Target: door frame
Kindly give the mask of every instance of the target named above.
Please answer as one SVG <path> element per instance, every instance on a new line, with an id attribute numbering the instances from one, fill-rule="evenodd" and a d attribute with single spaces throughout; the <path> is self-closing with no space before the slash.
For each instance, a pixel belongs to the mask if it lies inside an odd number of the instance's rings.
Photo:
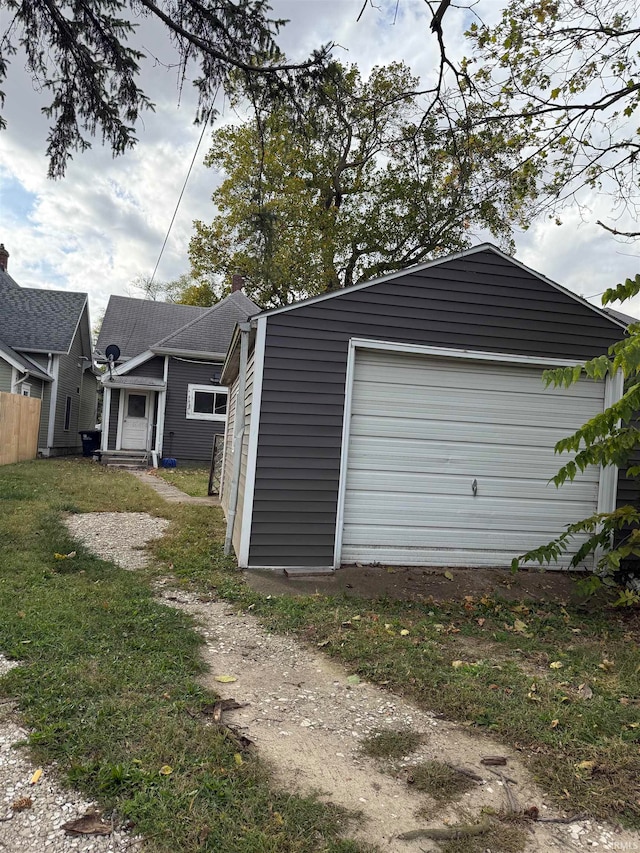
<path id="1" fill-rule="evenodd" d="M 408 344 L 399 342 L 352 338 L 349 343 L 346 372 L 342 438 L 333 568 L 337 570 L 341 566 L 348 459 L 356 355 L 359 349 L 378 350 L 428 356 L 525 365 L 548 368 L 574 366 L 584 363 L 584 359 L 529 356 L 513 353 L 499 353 L 475 350 L 454 349 L 418 344 Z M 610 465 L 600 469 L 597 506 L 597 512 L 610 512 L 615 509 L 617 490 L 617 467 Z M 605 408 L 618 401 L 623 393 L 623 375 L 618 371 L 613 377 L 606 375 L 603 404 Z"/>
<path id="2" fill-rule="evenodd" d="M 124 425 L 124 413 L 128 400 L 129 393 L 144 395 L 147 400 L 146 406 L 147 418 L 147 428 L 146 441 L 144 451 L 140 450 L 140 452 L 149 452 L 153 423 L 153 419 L 151 409 L 153 401 L 152 395 L 154 392 L 147 389 L 125 388 L 120 388 L 121 391 L 118 410 L 118 420 L 116 438 L 116 450 L 128 449 L 122 447 L 122 441 Z"/>

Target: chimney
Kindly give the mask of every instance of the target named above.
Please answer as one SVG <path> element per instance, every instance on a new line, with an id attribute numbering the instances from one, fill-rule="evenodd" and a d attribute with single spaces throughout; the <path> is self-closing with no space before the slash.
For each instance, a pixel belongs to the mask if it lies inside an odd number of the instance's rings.
<path id="1" fill-rule="evenodd" d="M 9 254 L 5 248 L 4 244 L 0 244 L 0 270 L 7 271 Z"/>
<path id="2" fill-rule="evenodd" d="M 232 277 L 232 282 L 231 291 L 234 292 L 238 291 L 242 291 L 244 286 L 244 277 L 240 274 L 235 273 Z"/>

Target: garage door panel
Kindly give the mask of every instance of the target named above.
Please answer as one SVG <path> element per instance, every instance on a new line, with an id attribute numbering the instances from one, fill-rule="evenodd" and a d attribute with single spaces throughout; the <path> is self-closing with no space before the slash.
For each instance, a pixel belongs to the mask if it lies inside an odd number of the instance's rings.
<path id="1" fill-rule="evenodd" d="M 405 529 L 392 525 L 381 526 L 372 537 L 367 525 L 351 525 L 349 532 L 349 541 L 353 544 L 348 547 L 361 546 L 370 546 L 377 549 L 388 548 L 387 543 L 395 538 L 402 539 L 398 547 L 404 550 L 416 550 L 421 548 L 451 550 L 451 542 L 456 533 L 456 528 L 444 528 L 440 531 L 424 529 L 419 536 L 408 536 Z M 512 556 L 536 547 L 541 531 L 503 532 L 499 538 L 493 531 L 473 530 L 474 535 L 472 548 L 476 552 L 489 551 L 496 552 L 503 549 L 508 549 Z M 542 531 L 543 534 L 550 531 Z"/>
<path id="2" fill-rule="evenodd" d="M 448 473 L 422 473 L 410 472 L 403 478 L 400 491 L 395 493 L 402 497 L 406 495 L 410 500 L 412 495 L 427 496 L 445 495 L 449 494 L 476 500 L 488 497 L 548 501 L 581 501 L 590 504 L 597 500 L 598 488 L 598 478 L 585 479 L 579 478 L 558 488 L 553 484 L 541 480 L 514 475 L 510 478 L 503 475 L 499 477 L 489 475 L 473 478 L 467 475 L 456 475 Z M 366 496 L 389 495 L 391 499 L 394 493 L 390 490 L 388 477 L 384 471 L 364 470 L 351 470 L 347 483 L 347 489 L 354 494 L 354 500 L 364 500 Z M 471 488 L 472 480 L 476 478 L 479 498 L 473 498 Z"/>
<path id="3" fill-rule="evenodd" d="M 532 443 L 534 436 L 528 436 L 528 441 L 523 441 L 525 437 L 512 432 L 499 436 L 497 442 L 495 432 L 489 429 L 467 430 L 458 424 L 456 435 L 469 435 L 469 441 L 430 440 L 426 438 L 407 438 L 397 437 L 392 441 L 380 437 L 360 436 L 350 455 L 350 468 L 367 468 L 394 471 L 448 470 L 461 474 L 473 472 L 476 477 L 482 465 L 487 473 L 495 473 L 496 454 L 509 445 L 512 452 L 502 452 L 502 469 L 524 472 L 529 469 L 538 477 L 548 479 L 554 475 L 560 467 L 572 458 L 569 454 L 554 454 L 552 450 Z M 451 438 L 451 428 L 446 438 Z M 550 441 L 551 447 L 556 441 Z"/>
<path id="4" fill-rule="evenodd" d="M 457 391 L 454 400 L 449 392 L 442 391 L 436 396 L 426 390 L 412 392 L 408 388 L 404 394 L 390 393 L 384 394 L 376 387 L 376 392 L 369 397 L 359 394 L 353 397 L 352 415 L 366 417 L 376 412 L 381 420 L 386 417 L 424 420 L 428 423 L 453 420 L 475 424 L 514 425 L 532 424 L 542 427 L 553 427 L 571 431 L 576 422 L 582 424 L 593 414 L 593 400 L 581 398 L 564 401 L 549 408 L 547 403 L 532 395 L 521 395 L 521 400 L 512 394 L 483 394 L 482 408 L 478 408 L 478 391 L 462 393 Z"/>
<path id="5" fill-rule="evenodd" d="M 600 472 L 597 467 L 558 490 L 548 482 L 572 456 L 554 454 L 554 445 L 604 408 L 604 383 L 582 381 L 569 389 L 544 390 L 541 369 L 516 364 L 490 363 L 381 351 L 357 350 L 355 365 L 345 493 L 342 562 L 381 562 L 412 565 L 508 566 L 514 556 L 536 547 L 559 535 L 566 525 L 596 512 Z M 477 480 L 477 495 L 472 494 L 472 481 Z"/>
<path id="6" fill-rule="evenodd" d="M 535 543 L 528 548 L 524 539 L 523 548 L 493 548 L 472 550 L 468 548 L 448 548 L 445 543 L 430 547 L 421 546 L 415 547 L 390 546 L 370 547 L 366 563 L 378 563 L 384 565 L 453 567 L 504 568 L 509 564 L 505 562 L 506 556 L 523 553 L 535 547 Z M 342 560 L 345 565 L 365 562 L 361 556 L 364 545 L 345 545 L 342 554 Z M 569 565 L 570 557 L 559 559 L 558 564 L 552 564 L 552 568 L 565 568 Z"/>
<path id="7" fill-rule="evenodd" d="M 358 356 L 358 381 L 360 385 L 387 383 L 397 388 L 408 386 L 415 388 L 439 388 L 448 389 L 455 387 L 460 390 L 487 388 L 498 383 L 502 389 L 516 393 L 537 393 L 564 399 L 579 398 L 600 399 L 602 393 L 600 383 L 583 378 L 568 388 L 547 387 L 542 377 L 542 370 L 519 365 L 513 368 L 519 372 L 505 377 L 504 364 L 492 362 L 472 362 L 468 360 L 450 360 L 446 365 L 444 358 L 437 373 L 425 374 L 423 366 L 414 361 L 409 365 L 407 359 L 416 359 L 415 356 L 385 354 L 385 362 L 381 363 L 377 354 L 360 352 Z"/>
<path id="8" fill-rule="evenodd" d="M 532 501 L 503 498 L 481 501 L 449 495 L 439 495 L 436 501 L 426 501 L 418 496 L 402 496 L 390 494 L 385 497 L 378 494 L 376 498 L 354 495 L 355 500 L 344 517 L 345 528 L 352 524 L 367 524 L 374 513 L 380 522 L 371 533 L 373 540 L 377 536 L 379 528 L 387 524 L 400 528 L 411 528 L 417 535 L 429 528 L 462 530 L 465 536 L 472 536 L 472 530 L 491 530 L 498 533 L 509 530 L 545 532 L 556 529 L 550 522 L 553 517 L 546 501 Z M 591 505 L 586 501 L 568 502 L 562 509 L 562 519 L 565 524 L 577 521 L 590 513 Z"/>

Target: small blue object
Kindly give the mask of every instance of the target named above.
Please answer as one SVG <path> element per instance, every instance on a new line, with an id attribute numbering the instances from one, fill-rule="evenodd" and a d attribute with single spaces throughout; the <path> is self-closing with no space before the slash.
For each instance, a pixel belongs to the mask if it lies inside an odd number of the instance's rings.
<path id="1" fill-rule="evenodd" d="M 166 457 L 161 459 L 161 463 L 162 467 L 167 468 L 173 468 L 177 467 L 177 459 L 170 457 Z"/>

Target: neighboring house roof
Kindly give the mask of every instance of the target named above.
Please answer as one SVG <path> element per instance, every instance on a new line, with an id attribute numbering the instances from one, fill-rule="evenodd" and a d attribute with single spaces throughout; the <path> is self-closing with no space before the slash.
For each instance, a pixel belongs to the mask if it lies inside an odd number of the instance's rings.
<path id="1" fill-rule="evenodd" d="M 0 267 L 0 293 L 7 289 L 17 289 L 20 287 L 15 280 L 10 276 L 6 270 Z"/>
<path id="2" fill-rule="evenodd" d="M 120 359 L 128 359 L 148 350 L 158 341 L 173 333 L 182 326 L 199 317 L 209 309 L 194 306 L 169 303 L 112 295 L 109 300 L 96 346 L 96 354 L 100 360 L 104 360 L 104 351 L 109 344 L 116 344 L 120 349 Z"/>
<path id="3" fill-rule="evenodd" d="M 0 311 L 0 339 L 14 349 L 39 352 L 68 353 L 72 343 L 82 312 L 87 302 L 87 294 L 78 292 L 15 287 L 10 286 L 13 279 L 4 271 L 2 278 L 2 311 Z"/>
<path id="4" fill-rule="evenodd" d="M 637 323 L 639 322 L 638 318 L 619 311 L 606 306 L 602 310 L 606 313 L 618 320 L 620 320 L 627 324 L 627 325 Z"/>
<path id="5" fill-rule="evenodd" d="M 151 347 L 154 352 L 177 351 L 210 352 L 225 356 L 235 325 L 239 322 L 244 322 L 252 315 L 260 312 L 260 308 L 241 291 L 235 291 L 209 309 L 202 315 L 192 320 Z"/>
<path id="6" fill-rule="evenodd" d="M 2 341 L 0 341 L 0 356 L 19 370 L 44 381 L 53 381 L 53 378 L 37 364 L 23 354 L 17 352 Z"/>
<path id="7" fill-rule="evenodd" d="M 104 360 L 105 347 L 115 343 L 120 349 L 120 360 L 128 361 L 139 355 L 144 362 L 144 354 L 171 352 L 214 353 L 223 357 L 227 350 L 235 325 L 261 310 L 242 291 L 235 291 L 210 308 L 167 303 L 111 295 L 96 346 L 98 358 Z"/>

